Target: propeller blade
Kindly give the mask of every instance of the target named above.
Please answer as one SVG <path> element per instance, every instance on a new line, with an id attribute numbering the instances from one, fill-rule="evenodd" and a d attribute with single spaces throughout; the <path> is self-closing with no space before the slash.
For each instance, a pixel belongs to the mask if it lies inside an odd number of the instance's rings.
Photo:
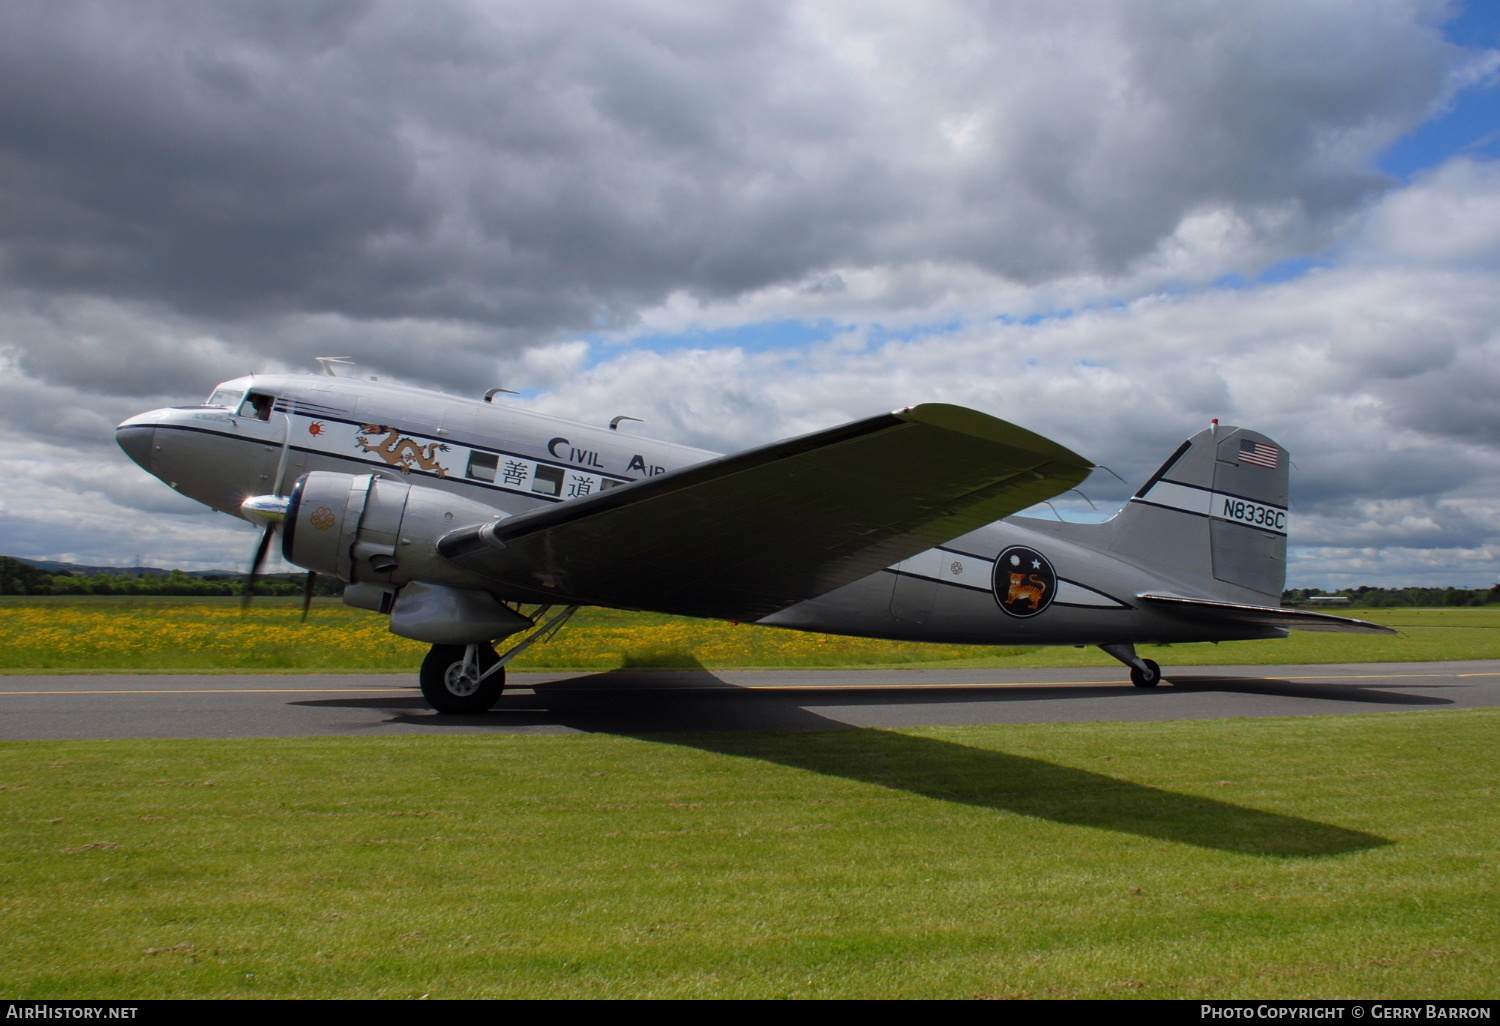
<path id="1" fill-rule="evenodd" d="M 273 494 L 279 497 L 282 493 L 282 483 L 284 478 L 291 435 L 292 421 L 290 413 L 285 415 L 284 436 L 277 467 L 274 483 Z"/>
<path id="2" fill-rule="evenodd" d="M 309 571 L 307 575 L 303 599 L 301 619 L 303 623 L 307 620 L 314 595 L 316 580 L 317 575 L 315 571 Z"/>
<path id="3" fill-rule="evenodd" d="M 245 585 L 242 595 L 242 612 L 248 609 L 252 598 L 256 581 L 264 565 L 275 530 L 275 524 L 268 524 L 257 547 Z"/>

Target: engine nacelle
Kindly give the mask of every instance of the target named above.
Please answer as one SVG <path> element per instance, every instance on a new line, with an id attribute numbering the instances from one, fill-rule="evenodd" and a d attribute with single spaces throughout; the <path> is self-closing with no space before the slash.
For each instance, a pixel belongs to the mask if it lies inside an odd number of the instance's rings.
<path id="1" fill-rule="evenodd" d="M 288 562 L 346 581 L 395 588 L 415 580 L 460 588 L 484 588 L 483 580 L 449 563 L 437 553 L 437 542 L 445 535 L 462 528 L 483 525 L 501 515 L 495 508 L 442 491 L 380 476 L 316 471 L 302 475 L 292 493 L 282 533 L 283 553 Z"/>

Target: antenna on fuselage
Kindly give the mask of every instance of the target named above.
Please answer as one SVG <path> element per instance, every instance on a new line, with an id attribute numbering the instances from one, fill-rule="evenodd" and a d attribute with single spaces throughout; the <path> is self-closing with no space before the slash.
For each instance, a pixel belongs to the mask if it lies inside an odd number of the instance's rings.
<path id="1" fill-rule="evenodd" d="M 623 415 L 614 417 L 610 422 L 608 427 L 612 430 L 617 430 L 621 422 L 628 421 L 645 423 L 642 419 Z"/>
<path id="2" fill-rule="evenodd" d="M 316 363 L 320 366 L 324 373 L 329 376 L 339 376 L 334 368 L 334 365 L 344 364 L 348 364 L 352 362 L 351 358 L 347 356 L 321 356 L 314 358 Z"/>
<path id="3" fill-rule="evenodd" d="M 504 394 L 520 395 L 518 391 L 498 387 L 487 390 L 484 396 L 484 402 L 493 402 L 495 395 Z"/>

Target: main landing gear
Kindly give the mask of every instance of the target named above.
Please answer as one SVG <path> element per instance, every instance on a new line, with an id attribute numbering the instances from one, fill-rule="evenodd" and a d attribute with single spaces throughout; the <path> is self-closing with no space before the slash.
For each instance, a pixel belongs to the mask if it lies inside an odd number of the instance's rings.
<path id="1" fill-rule="evenodd" d="M 1154 688 L 1162 681 L 1161 667 L 1155 661 L 1138 657 L 1133 643 L 1120 642 L 1098 646 L 1104 651 L 1130 668 L 1130 677 L 1133 684 L 1140 688 Z"/>
<path id="2" fill-rule="evenodd" d="M 423 661 L 419 676 L 422 693 L 431 707 L 438 712 L 449 714 L 482 713 L 491 708 L 503 692 L 505 680 L 505 667 L 499 664 L 500 657 L 492 645 L 487 643 L 480 645 L 434 645 Z"/>
<path id="3" fill-rule="evenodd" d="M 486 712 L 497 702 L 504 690 L 507 664 L 533 644 L 551 638 L 577 610 L 579 606 L 569 606 L 501 656 L 489 642 L 464 645 L 435 643 L 424 660 L 418 677 L 423 696 L 434 710 L 442 714 L 473 714 Z M 540 608 L 533 616 L 533 622 L 539 621 L 552 607 Z"/>

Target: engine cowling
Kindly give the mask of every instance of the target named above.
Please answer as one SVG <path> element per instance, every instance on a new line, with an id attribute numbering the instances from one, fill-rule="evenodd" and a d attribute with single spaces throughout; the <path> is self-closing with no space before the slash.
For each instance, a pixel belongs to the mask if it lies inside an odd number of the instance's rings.
<path id="1" fill-rule="evenodd" d="M 454 566 L 437 554 L 437 542 L 445 535 L 462 528 L 483 525 L 502 515 L 492 507 L 443 491 L 380 476 L 317 471 L 302 475 L 292 492 L 282 535 L 283 556 L 294 564 L 350 582 L 398 587 L 414 580 L 467 588 L 482 587 L 484 582 L 471 573 Z"/>
<path id="2" fill-rule="evenodd" d="M 434 644 L 464 644 L 501 638 L 529 628 L 533 622 L 495 599 L 478 577 L 447 562 L 437 551 L 438 540 L 455 531 L 487 524 L 501 514 L 493 508 L 446 492 L 376 475 L 356 475 L 317 471 L 300 477 L 287 504 L 282 535 L 284 558 L 297 565 L 347 581 L 346 603 L 390 613 L 392 633 Z"/>

